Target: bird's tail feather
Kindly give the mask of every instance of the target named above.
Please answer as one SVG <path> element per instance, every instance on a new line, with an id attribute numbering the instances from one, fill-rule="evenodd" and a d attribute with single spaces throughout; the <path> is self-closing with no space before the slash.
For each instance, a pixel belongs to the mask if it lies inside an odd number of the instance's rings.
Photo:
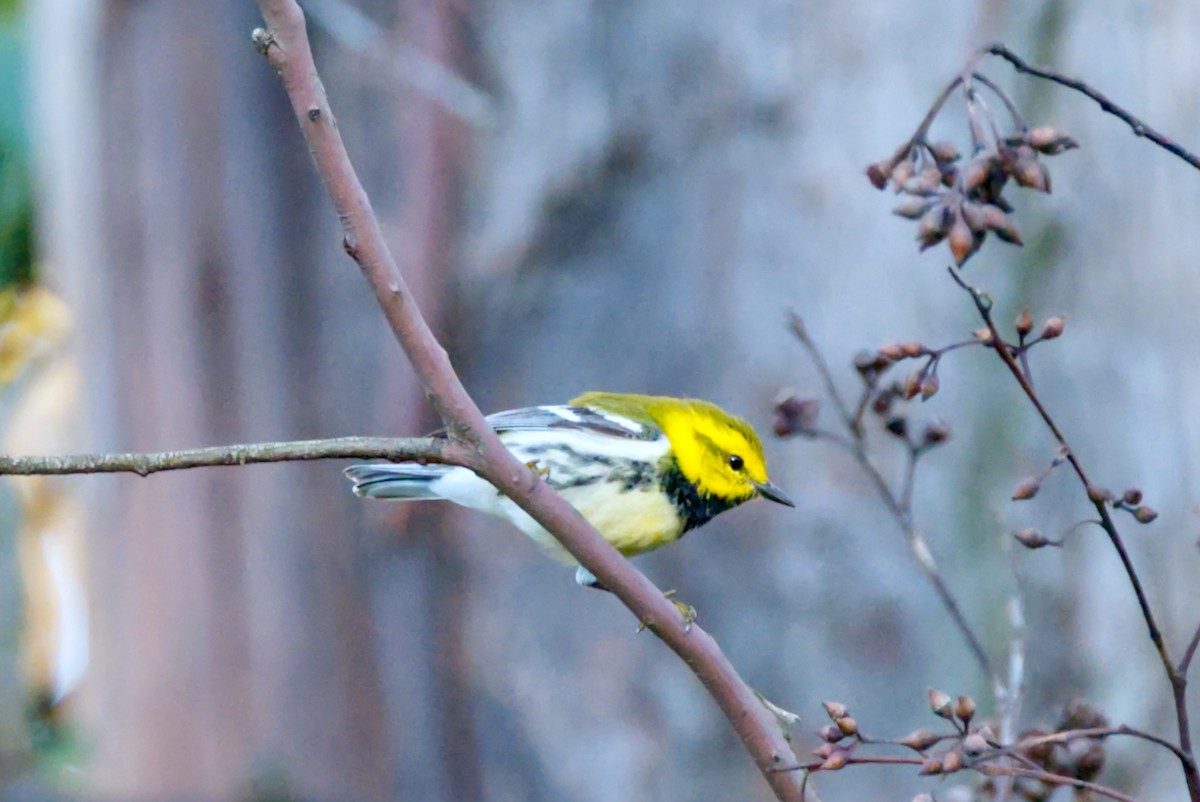
<path id="1" fill-rule="evenodd" d="M 384 499 L 407 500 L 435 499 L 440 497 L 431 489 L 432 482 L 443 476 L 451 469 L 447 466 L 432 465 L 392 464 L 356 464 L 345 470 L 345 474 L 353 483 L 353 492 L 360 497 Z"/>

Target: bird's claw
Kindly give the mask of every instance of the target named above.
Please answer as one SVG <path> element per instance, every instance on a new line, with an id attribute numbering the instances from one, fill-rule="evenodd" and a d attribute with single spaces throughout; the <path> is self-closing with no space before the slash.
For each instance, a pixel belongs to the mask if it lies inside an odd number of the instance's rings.
<path id="1" fill-rule="evenodd" d="M 535 475 L 544 479 L 548 479 L 550 472 L 549 466 L 542 466 L 538 460 L 532 460 L 524 464 L 535 474 Z"/>
<path id="2" fill-rule="evenodd" d="M 684 625 L 684 632 L 689 633 L 693 624 L 697 619 L 698 615 L 696 608 L 675 598 L 676 590 L 672 589 L 664 592 L 664 597 L 671 601 L 679 612 Z M 637 630 L 638 634 L 647 628 L 647 623 L 644 621 L 639 623 Z"/>

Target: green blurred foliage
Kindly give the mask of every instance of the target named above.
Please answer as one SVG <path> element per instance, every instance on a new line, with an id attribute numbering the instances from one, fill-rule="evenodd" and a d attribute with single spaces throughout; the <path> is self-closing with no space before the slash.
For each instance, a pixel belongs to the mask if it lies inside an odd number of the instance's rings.
<path id="1" fill-rule="evenodd" d="M 0 0 L 0 97 L 5 99 L 0 105 L 0 289 L 34 281 L 34 210 L 32 188 L 29 173 L 29 143 L 25 117 L 25 33 L 21 2 L 17 0 Z"/>

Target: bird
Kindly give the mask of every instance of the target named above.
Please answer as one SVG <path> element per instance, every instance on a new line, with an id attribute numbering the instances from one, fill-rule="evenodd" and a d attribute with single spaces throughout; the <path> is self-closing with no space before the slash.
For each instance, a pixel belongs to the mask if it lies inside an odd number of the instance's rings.
<path id="1" fill-rule="evenodd" d="M 562 405 L 536 406 L 494 413 L 485 419 L 512 454 L 532 468 L 627 558 L 669 545 L 722 513 L 758 496 L 792 508 L 796 505 L 768 478 L 762 442 L 750 424 L 709 402 L 696 399 L 589 391 Z M 493 486 L 466 467 L 409 463 L 366 463 L 345 469 L 358 497 L 410 501 L 441 499 L 506 518 L 551 556 L 564 563 L 576 565 L 576 583 L 603 589 L 598 579 L 572 557 L 549 532 Z M 444 429 L 431 436 L 447 437 Z"/>

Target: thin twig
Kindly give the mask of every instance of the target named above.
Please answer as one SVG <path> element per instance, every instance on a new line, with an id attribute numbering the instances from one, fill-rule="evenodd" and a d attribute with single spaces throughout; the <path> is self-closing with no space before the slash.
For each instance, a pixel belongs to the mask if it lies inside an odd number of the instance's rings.
<path id="1" fill-rule="evenodd" d="M 934 589 L 985 675 L 996 682 L 987 654 L 965 617 L 957 601 L 942 578 L 928 542 L 914 524 L 910 506 L 912 477 L 910 464 L 902 496 L 898 497 L 870 458 L 865 447 L 862 414 L 867 404 L 862 400 L 857 406 L 857 412 L 852 413 L 838 391 L 830 368 L 821 351 L 809 335 L 802 319 L 794 312 L 788 315 L 793 332 L 810 357 L 841 420 L 851 434 L 849 440 L 833 433 L 819 432 L 815 435 L 840 445 L 854 458 L 876 489 L 887 508 L 899 525 L 914 558 Z"/>
<path id="2" fill-rule="evenodd" d="M 1185 678 L 1200 643 L 1200 625 L 1198 625 L 1190 641 L 1180 662 L 1178 669 L 1179 674 Z"/>
<path id="3" fill-rule="evenodd" d="M 312 56 L 306 32 L 304 14 L 295 0 L 258 0 L 267 28 L 253 32 L 254 44 L 278 72 L 316 168 L 342 224 L 345 249 L 361 269 L 434 407 L 447 425 L 450 439 L 461 441 L 473 450 L 478 463 L 471 467 L 540 523 L 641 621 L 685 661 L 722 710 L 778 799 L 794 802 L 804 799 L 799 778 L 772 772 L 771 768 L 795 762 L 794 754 L 772 713 L 760 703 L 712 638 L 697 625 L 686 625 L 679 610 L 666 597 L 535 473 L 508 452 L 464 388 L 445 351 L 427 326 L 386 244 L 368 198 L 350 162 Z"/>
<path id="4" fill-rule="evenodd" d="M 1172 688 L 1179 736 L 1179 753 L 1190 799 L 1194 802 L 1200 802 L 1200 777 L 1192 749 L 1189 719 L 1186 701 L 1186 680 L 1172 660 L 1139 576 L 1104 499 L 1091 482 L 1083 466 L 1058 425 L 1049 413 L 998 331 L 991 312 L 992 301 L 986 294 L 966 282 L 952 266 L 948 271 L 955 282 L 970 295 L 982 320 L 990 331 L 992 349 L 1004 363 L 1059 445 L 1062 453 L 1072 467 L 1099 516 L 1100 524 L 1116 551 L 1133 589 L 1150 638 L 1158 654 Z"/>
<path id="5" fill-rule="evenodd" d="M 112 473 L 134 473 L 144 477 L 154 473 L 203 467 L 348 458 L 467 465 L 469 453 L 459 443 L 433 438 L 344 437 L 331 439 L 243 444 L 151 453 L 84 454 L 59 456 L 0 456 L 0 475 L 16 476 Z"/>
<path id="6" fill-rule="evenodd" d="M 1000 57 L 1007 61 L 1020 73 L 1032 75 L 1058 84 L 1081 93 L 1099 104 L 1102 110 L 1119 118 L 1128 125 L 1136 136 L 1144 137 L 1186 162 L 1200 171 L 1200 158 L 1145 123 L 1084 82 L 1076 79 L 1070 78 L 1050 69 L 1033 67 L 1001 43 L 995 43 L 984 48 L 984 52 Z"/>

